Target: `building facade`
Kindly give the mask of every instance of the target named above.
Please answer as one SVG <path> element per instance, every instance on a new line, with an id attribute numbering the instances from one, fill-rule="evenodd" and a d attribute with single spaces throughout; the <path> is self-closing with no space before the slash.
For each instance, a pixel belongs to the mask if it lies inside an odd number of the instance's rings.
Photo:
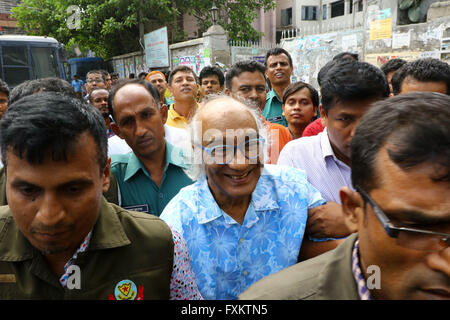
<path id="1" fill-rule="evenodd" d="M 17 6 L 20 2 L 20 0 L 2 0 L 4 1 L 0 1 L 0 33 L 3 34 L 16 34 L 20 33 L 20 32 L 17 26 L 17 20 L 13 19 L 11 16 L 11 9 Z"/>

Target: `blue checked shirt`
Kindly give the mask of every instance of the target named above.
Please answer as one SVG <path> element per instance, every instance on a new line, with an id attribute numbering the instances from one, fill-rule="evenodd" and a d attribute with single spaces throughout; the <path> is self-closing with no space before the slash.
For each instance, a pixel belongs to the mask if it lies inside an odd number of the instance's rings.
<path id="1" fill-rule="evenodd" d="M 362 300 L 373 300 L 373 299 L 366 285 L 366 279 L 365 279 L 360 267 L 358 251 L 359 245 L 359 240 L 356 240 L 353 248 L 352 257 L 352 269 L 357 286 L 358 292 L 361 299 Z"/>
<path id="2" fill-rule="evenodd" d="M 281 270 L 296 263 L 304 234 L 308 209 L 325 203 L 319 192 L 308 182 L 304 171 L 291 168 L 269 165 L 265 165 L 259 180 L 254 191 L 242 225 L 238 223 L 222 210 L 218 206 L 209 188 L 205 177 L 193 184 L 182 189 L 168 204 L 160 217 L 181 234 L 186 240 L 195 276 L 200 292 L 205 299 L 237 299 L 238 295 L 255 282 L 266 276 Z"/>

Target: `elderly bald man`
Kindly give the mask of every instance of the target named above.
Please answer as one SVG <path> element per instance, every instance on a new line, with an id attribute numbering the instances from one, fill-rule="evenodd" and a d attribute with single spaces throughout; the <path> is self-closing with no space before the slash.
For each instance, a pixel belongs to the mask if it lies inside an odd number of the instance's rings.
<path id="1" fill-rule="evenodd" d="M 294 168 L 271 165 L 264 165 L 264 157 L 267 153 L 267 132 L 260 116 L 252 109 L 231 97 L 221 97 L 210 101 L 196 113 L 190 125 L 193 145 L 197 147 L 194 153 L 198 155 L 188 174 L 196 181 L 193 185 L 183 188 L 169 203 L 160 217 L 184 236 L 187 242 L 197 283 L 202 295 L 206 299 L 237 299 L 238 295 L 253 283 L 262 278 L 296 263 L 304 235 L 308 214 L 322 207 L 325 202 L 321 195 L 308 181 L 305 172 Z"/>

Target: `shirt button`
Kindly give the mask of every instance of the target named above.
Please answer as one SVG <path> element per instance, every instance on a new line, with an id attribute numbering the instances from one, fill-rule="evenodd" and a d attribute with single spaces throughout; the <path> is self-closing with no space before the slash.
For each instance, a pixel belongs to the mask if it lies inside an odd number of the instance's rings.
<path id="1" fill-rule="evenodd" d="M 244 239 L 242 238 L 240 238 L 239 241 L 239 243 L 243 243 Z"/>
<path id="2" fill-rule="evenodd" d="M 248 274 L 247 270 L 246 272 L 245 270 L 243 273 L 244 276 L 247 276 Z"/>
<path id="3" fill-rule="evenodd" d="M 161 199 L 163 198 L 163 194 L 161 192 L 159 195 L 160 200 Z"/>

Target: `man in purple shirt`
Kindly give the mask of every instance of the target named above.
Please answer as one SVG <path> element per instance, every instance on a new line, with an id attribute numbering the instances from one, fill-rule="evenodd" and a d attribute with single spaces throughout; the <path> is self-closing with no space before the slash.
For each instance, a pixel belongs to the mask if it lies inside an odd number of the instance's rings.
<path id="1" fill-rule="evenodd" d="M 388 83 L 382 71 L 369 63 L 354 61 L 344 61 L 332 67 L 323 81 L 321 86 L 322 102 L 320 106 L 320 111 L 327 128 L 316 136 L 300 138 L 289 143 L 283 148 L 278 161 L 278 165 L 285 165 L 305 170 L 310 182 L 323 196 L 327 202 L 336 202 L 340 204 L 339 189 L 343 186 L 351 187 L 350 146 L 356 127 L 362 117 L 371 107 L 374 102 L 388 97 L 390 92 Z M 336 238 L 347 236 L 349 232 L 344 223 L 343 215 L 341 210 L 336 210 L 332 215 L 329 211 L 320 216 L 312 217 L 310 221 L 311 225 L 322 225 L 321 230 L 330 230 L 329 234 L 322 232 L 313 233 L 320 228 L 310 227 L 310 234 L 319 238 L 330 237 L 330 232 Z"/>

